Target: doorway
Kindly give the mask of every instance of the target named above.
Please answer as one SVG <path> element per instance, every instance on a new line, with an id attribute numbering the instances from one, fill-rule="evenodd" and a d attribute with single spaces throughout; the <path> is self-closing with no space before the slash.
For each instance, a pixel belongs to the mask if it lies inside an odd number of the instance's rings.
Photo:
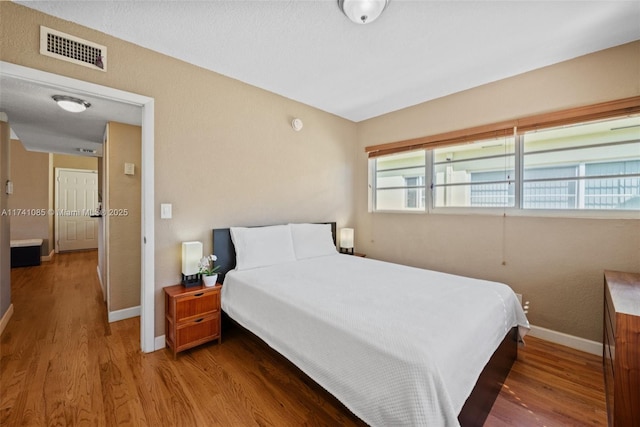
<path id="1" fill-rule="evenodd" d="M 141 204 L 142 208 L 140 241 L 141 247 L 141 290 L 140 339 L 142 352 L 151 352 L 156 349 L 154 326 L 155 322 L 154 315 L 155 310 L 154 303 L 155 286 L 154 281 L 154 221 L 154 99 L 144 96 L 50 73 L 6 62 L 0 60 L 0 75 L 60 89 L 94 95 L 141 107 L 142 137 L 142 191 Z M 161 348 L 165 344 L 159 342 L 157 348 Z"/>
<path id="2" fill-rule="evenodd" d="M 55 175 L 55 232 L 55 252 L 68 251 L 98 248 L 98 219 L 95 213 L 98 205 L 98 175 L 97 171 L 80 170 L 56 168 Z"/>

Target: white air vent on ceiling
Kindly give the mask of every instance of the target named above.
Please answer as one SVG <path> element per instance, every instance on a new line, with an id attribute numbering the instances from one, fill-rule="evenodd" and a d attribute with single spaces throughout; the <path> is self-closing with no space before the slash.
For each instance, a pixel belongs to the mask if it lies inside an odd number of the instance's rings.
<path id="1" fill-rule="evenodd" d="M 43 26 L 40 26 L 40 53 L 52 57 L 88 67 L 97 70 L 106 71 L 107 65 L 107 47 L 72 36 Z"/>

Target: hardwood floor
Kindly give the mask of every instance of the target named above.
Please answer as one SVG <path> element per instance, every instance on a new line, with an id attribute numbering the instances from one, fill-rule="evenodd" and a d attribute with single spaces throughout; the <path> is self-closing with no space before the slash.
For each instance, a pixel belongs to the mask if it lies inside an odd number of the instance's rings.
<path id="1" fill-rule="evenodd" d="M 235 326 L 224 331 L 221 345 L 212 343 L 181 353 L 175 361 L 168 349 L 145 355 L 139 351 L 139 319 L 130 319 L 109 324 L 96 275 L 97 253 L 91 251 L 62 254 L 38 267 L 12 269 L 12 300 L 15 312 L 0 339 L 0 426 L 73 426 L 77 425 L 98 426 L 357 426 L 365 425 L 334 398 L 261 342 Z M 603 384 L 600 358 L 533 338 L 528 338 L 485 425 L 490 426 L 606 426 Z"/>

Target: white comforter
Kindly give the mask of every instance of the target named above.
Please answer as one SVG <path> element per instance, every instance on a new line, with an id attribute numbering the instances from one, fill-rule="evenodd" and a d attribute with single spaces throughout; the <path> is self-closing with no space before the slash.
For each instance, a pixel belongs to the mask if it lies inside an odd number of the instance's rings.
<path id="1" fill-rule="evenodd" d="M 222 291 L 222 308 L 235 320 L 258 336 L 325 388 L 361 419 L 373 426 L 458 426 L 457 416 L 483 368 L 510 328 L 518 325 L 522 337 L 528 330 L 528 322 L 513 291 L 504 284 L 468 278 L 345 255 L 336 254 L 246 271 L 232 271 L 227 274 Z"/>

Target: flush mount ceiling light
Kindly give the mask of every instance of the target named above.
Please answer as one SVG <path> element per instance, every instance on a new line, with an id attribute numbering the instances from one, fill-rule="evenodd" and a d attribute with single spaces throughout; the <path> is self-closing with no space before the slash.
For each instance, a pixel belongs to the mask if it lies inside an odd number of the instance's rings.
<path id="1" fill-rule="evenodd" d="M 70 96 L 60 95 L 55 95 L 51 98 L 63 109 L 70 112 L 76 113 L 85 111 L 91 104 L 81 99 L 75 98 Z"/>
<path id="2" fill-rule="evenodd" d="M 355 23 L 360 24 L 366 24 L 374 21 L 380 16 L 388 4 L 389 0 L 338 0 L 338 6 L 349 19 Z"/>

